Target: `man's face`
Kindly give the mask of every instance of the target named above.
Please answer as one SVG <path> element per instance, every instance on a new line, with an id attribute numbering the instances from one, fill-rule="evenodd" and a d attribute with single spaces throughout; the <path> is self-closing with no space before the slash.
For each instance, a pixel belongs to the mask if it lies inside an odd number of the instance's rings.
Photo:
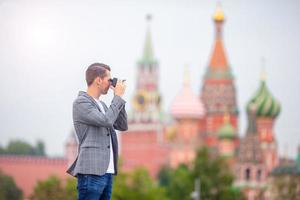
<path id="1" fill-rule="evenodd" d="M 111 76 L 110 71 L 106 70 L 106 76 L 102 78 L 99 77 L 101 92 L 101 94 L 107 94 L 107 93 L 109 89 L 111 84 L 109 80 L 111 79 Z"/>

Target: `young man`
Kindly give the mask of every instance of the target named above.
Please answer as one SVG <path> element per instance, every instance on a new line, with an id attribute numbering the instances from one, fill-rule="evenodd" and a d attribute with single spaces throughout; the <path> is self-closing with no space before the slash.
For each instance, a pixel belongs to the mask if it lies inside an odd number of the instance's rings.
<path id="1" fill-rule="evenodd" d="M 78 200 L 109 200 L 112 192 L 112 174 L 117 175 L 118 147 L 118 143 L 116 133 L 114 129 L 124 131 L 128 129 L 127 122 L 127 114 L 125 110 L 125 102 L 122 98 L 126 87 L 122 81 L 118 81 L 114 88 L 111 84 L 111 78 L 109 66 L 99 63 L 94 63 L 87 68 L 86 72 L 87 92 L 80 91 L 78 96 L 73 105 L 73 121 L 75 129 L 79 142 L 79 149 L 77 158 L 67 171 L 70 174 L 77 177 Z M 103 102 L 99 100 L 100 96 L 107 94 L 110 87 L 115 92 L 109 109 Z"/>

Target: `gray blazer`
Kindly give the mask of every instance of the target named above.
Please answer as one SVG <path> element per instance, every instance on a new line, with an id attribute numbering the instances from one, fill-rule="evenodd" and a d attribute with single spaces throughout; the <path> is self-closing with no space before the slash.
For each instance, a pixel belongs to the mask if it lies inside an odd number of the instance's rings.
<path id="1" fill-rule="evenodd" d="M 114 159 L 115 175 L 117 174 L 118 158 L 118 143 L 116 133 L 114 129 L 125 131 L 128 129 L 127 120 L 127 114 L 125 108 L 125 102 L 120 96 L 114 96 L 114 97 L 109 108 L 102 102 L 101 102 L 105 110 L 105 114 L 102 113 L 97 102 L 85 92 L 80 91 L 78 96 L 73 105 L 73 120 L 75 131 L 79 141 L 78 154 L 77 158 L 67 171 L 71 175 L 76 177 L 78 173 L 85 174 L 102 175 L 106 173 L 109 164 L 110 154 L 110 147 L 113 148 Z M 110 145 L 110 138 L 112 141 L 112 147 Z"/>

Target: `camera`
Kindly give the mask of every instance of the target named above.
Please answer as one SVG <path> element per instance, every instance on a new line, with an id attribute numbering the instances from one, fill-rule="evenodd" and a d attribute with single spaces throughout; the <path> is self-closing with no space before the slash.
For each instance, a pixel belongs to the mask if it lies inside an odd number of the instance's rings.
<path id="1" fill-rule="evenodd" d="M 113 79 L 109 79 L 109 81 L 113 87 L 117 87 L 116 86 L 118 79 L 116 78 L 111 78 Z M 122 82 L 126 81 L 127 80 L 122 80 Z"/>

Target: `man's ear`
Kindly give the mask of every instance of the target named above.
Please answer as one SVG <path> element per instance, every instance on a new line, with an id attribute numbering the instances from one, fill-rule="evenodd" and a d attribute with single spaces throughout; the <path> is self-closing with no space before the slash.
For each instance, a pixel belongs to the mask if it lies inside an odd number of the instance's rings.
<path id="1" fill-rule="evenodd" d="M 99 78 L 98 82 L 101 83 L 103 82 L 103 80 L 99 75 L 98 80 Z"/>
<path id="2" fill-rule="evenodd" d="M 97 77 L 96 77 L 95 81 L 96 85 L 100 85 L 102 80 L 101 79 L 99 76 Z"/>

